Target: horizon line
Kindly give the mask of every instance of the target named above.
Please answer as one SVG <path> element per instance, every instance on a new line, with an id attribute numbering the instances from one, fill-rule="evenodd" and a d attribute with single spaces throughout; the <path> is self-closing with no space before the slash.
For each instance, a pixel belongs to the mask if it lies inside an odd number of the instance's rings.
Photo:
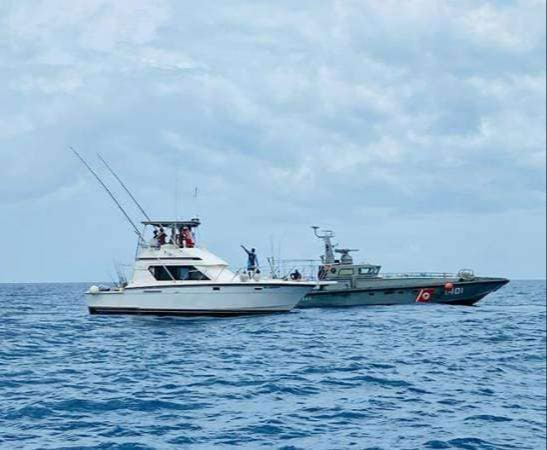
<path id="1" fill-rule="evenodd" d="M 98 283 L 111 284 L 113 281 L 91 281 L 86 281 L 0 281 L 0 285 L 28 285 L 51 284 L 79 284 Z M 528 281 L 540 281 L 547 282 L 547 278 L 515 278 L 513 279 L 509 278 L 509 282 Z"/>

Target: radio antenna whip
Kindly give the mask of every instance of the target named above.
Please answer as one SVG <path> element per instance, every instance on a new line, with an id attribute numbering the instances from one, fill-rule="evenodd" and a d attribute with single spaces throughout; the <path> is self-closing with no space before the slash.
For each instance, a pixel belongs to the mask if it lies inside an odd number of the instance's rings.
<path id="1" fill-rule="evenodd" d="M 100 154 L 96 154 L 100 160 L 120 184 L 139 209 L 146 219 L 150 222 L 152 221 L 148 215 L 140 204 L 136 199 L 131 192 L 115 172 Z"/>
<path id="2" fill-rule="evenodd" d="M 89 165 L 81 155 L 72 147 L 69 148 L 76 156 L 86 167 L 89 171 L 97 180 L 105 190 L 123 214 L 127 220 L 131 225 L 138 236 L 142 239 L 144 239 L 138 228 L 119 202 L 114 195 L 106 185 L 97 174 Z"/>

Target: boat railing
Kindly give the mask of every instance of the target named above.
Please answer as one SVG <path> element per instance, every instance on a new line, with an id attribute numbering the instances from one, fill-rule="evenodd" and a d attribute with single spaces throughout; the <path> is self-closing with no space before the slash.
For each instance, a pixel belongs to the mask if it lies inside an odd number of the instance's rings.
<path id="1" fill-rule="evenodd" d="M 240 267 L 232 270 L 233 275 L 231 279 L 232 282 L 239 281 L 245 282 L 252 281 L 264 281 L 269 278 L 268 274 L 260 269 L 254 271 L 250 271 L 245 267 Z"/>
<path id="2" fill-rule="evenodd" d="M 311 281 L 317 281 L 318 279 L 319 270 L 322 264 L 321 260 L 277 260 L 273 258 L 268 258 L 270 272 L 270 276 L 274 279 L 290 280 L 297 278 L 300 280 Z"/>
<path id="3" fill-rule="evenodd" d="M 392 279 L 418 279 L 441 278 L 455 278 L 458 276 L 454 273 L 442 272 L 398 272 L 396 273 L 386 273 L 380 274 L 381 278 Z"/>
<path id="4" fill-rule="evenodd" d="M 186 249 L 189 247 L 180 247 L 177 245 L 169 242 L 161 246 L 156 244 L 153 244 L 149 242 L 146 242 L 140 241 L 138 245 L 138 249 L 139 251 L 148 250 L 154 250 L 159 251 L 163 249 L 174 250 Z M 200 248 L 197 245 L 193 247 L 190 247 L 191 249 L 196 248 Z"/>
<path id="5" fill-rule="evenodd" d="M 318 280 L 320 269 L 324 265 L 322 261 L 318 260 L 277 260 L 269 257 L 268 261 L 270 266 L 270 276 L 275 279 L 284 279 L 289 280 L 294 273 L 298 270 L 303 280 Z M 367 278 L 402 279 L 406 279 L 457 278 L 461 275 L 447 272 L 394 272 L 392 273 L 384 273 L 372 276 L 368 275 Z M 356 270 L 355 275 L 360 276 Z"/>

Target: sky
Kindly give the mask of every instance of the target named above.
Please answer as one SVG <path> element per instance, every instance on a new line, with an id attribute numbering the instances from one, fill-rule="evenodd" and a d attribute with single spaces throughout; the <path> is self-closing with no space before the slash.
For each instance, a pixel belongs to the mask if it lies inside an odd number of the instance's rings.
<path id="1" fill-rule="evenodd" d="M 200 243 L 237 267 L 246 263 L 240 244 L 256 247 L 263 262 L 268 255 L 304 259 L 317 258 L 323 249 L 309 227 L 315 225 L 335 230 L 341 246 L 361 249 L 356 259 L 384 265 L 384 271 L 453 271 L 469 267 L 479 274 L 524 279 L 545 278 L 546 230 L 546 0 L 234 0 L 193 2 L 185 0 L 1 0 L 0 15 L 0 282 L 108 281 L 114 272 L 113 261 L 131 264 L 135 252 L 136 236 L 107 196 L 67 148 L 74 146 L 92 163 L 137 221 L 142 217 L 95 157 L 98 152 L 110 162 L 153 218 L 201 217 Z"/>

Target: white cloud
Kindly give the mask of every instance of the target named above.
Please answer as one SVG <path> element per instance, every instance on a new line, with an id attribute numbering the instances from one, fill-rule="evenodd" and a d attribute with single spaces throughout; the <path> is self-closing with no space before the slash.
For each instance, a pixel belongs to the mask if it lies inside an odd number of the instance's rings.
<path id="1" fill-rule="evenodd" d="M 536 44 L 537 34 L 538 29 L 530 29 L 530 25 L 535 23 L 531 14 L 525 14 L 530 10 L 525 2 L 518 2 L 515 8 L 501 8 L 491 3 L 484 3 L 476 8 L 463 15 L 459 20 L 463 28 L 463 32 L 469 32 L 470 37 L 477 45 L 492 45 L 510 51 L 527 51 L 533 48 Z"/>
<path id="2" fill-rule="evenodd" d="M 22 134 L 31 132 L 34 128 L 32 121 L 24 115 L 18 115 L 16 116 L 0 118 L 0 138 L 3 139 L 12 138 Z"/>
<path id="3" fill-rule="evenodd" d="M 198 65 L 190 58 L 182 52 L 150 47 L 145 47 L 140 52 L 137 59 L 145 66 L 155 69 L 176 71 L 180 70 L 201 69 L 205 69 Z"/>
<path id="4" fill-rule="evenodd" d="M 0 94 L 0 162 L 6 175 L 0 181 L 0 201 L 14 204 L 48 199 L 85 179 L 65 148 L 73 144 L 89 155 L 100 150 L 121 167 L 129 180 L 161 211 L 178 169 L 182 185 L 199 185 L 217 201 L 215 210 L 243 217 L 251 212 L 272 219 L 289 211 L 295 217 L 348 214 L 348 223 L 359 221 L 359 211 L 383 211 L 401 215 L 428 213 L 490 214 L 501 209 L 537 211 L 545 202 L 545 1 L 443 0 L 322 0 L 242 2 L 184 1 L 37 0 L 29 2 L 7 2 L 0 7 Z M 230 209 L 230 198 L 239 199 Z"/>
<path id="5" fill-rule="evenodd" d="M 48 77 L 41 75 L 24 75 L 19 78 L 12 81 L 10 85 L 10 88 L 28 93 L 32 93 L 34 91 L 38 91 L 38 93 L 48 94 L 71 93 L 81 88 L 84 85 L 82 79 L 78 73 L 74 71 L 69 71 L 62 73 L 57 73 L 50 77 Z"/>
<path id="6" fill-rule="evenodd" d="M 111 51 L 121 45 L 143 45 L 153 40 L 159 27 L 169 18 L 168 2 L 158 0 L 152 3 L 144 0 L 121 0 L 114 2 L 107 0 L 80 0 L 76 2 L 70 2 L 63 0 L 34 0 L 26 3 L 16 3 L 3 18 L 2 23 L 10 35 L 39 46 L 48 47 L 48 45 L 70 47 L 77 43 L 84 49 L 105 52 Z M 65 41 L 63 38 L 70 34 L 72 39 Z"/>

